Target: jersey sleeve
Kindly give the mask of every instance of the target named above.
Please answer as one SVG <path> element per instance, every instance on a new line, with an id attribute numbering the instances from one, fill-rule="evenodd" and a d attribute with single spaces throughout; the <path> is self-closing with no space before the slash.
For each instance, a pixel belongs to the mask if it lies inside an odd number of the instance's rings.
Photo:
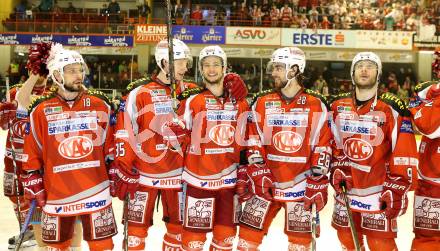
<path id="1" fill-rule="evenodd" d="M 178 108 L 177 113 L 177 114 L 182 120 L 185 124 L 185 128 L 190 131 L 192 131 L 192 127 L 194 118 L 194 112 L 192 106 L 192 102 L 196 96 L 197 95 L 192 95 L 186 99 L 182 100 Z"/>
<path id="2" fill-rule="evenodd" d="M 109 119 L 109 123 L 108 123 L 105 137 L 104 148 L 104 154 L 105 154 L 104 158 L 106 162 L 107 168 L 109 163 L 113 162 L 115 158 L 115 137 L 114 139 L 116 123 L 117 122 L 116 117 L 117 115 L 115 110 L 113 109 L 109 109 L 110 114 Z"/>
<path id="3" fill-rule="evenodd" d="M 412 120 L 417 130 L 422 134 L 431 139 L 440 138 L 440 116 L 438 116 L 438 112 L 440 108 L 440 98 L 437 98 L 433 100 L 419 101 L 416 105 L 414 101 L 410 109 Z"/>
<path id="4" fill-rule="evenodd" d="M 235 140 L 237 144 L 239 147 L 239 152 L 243 151 L 247 149 L 247 144 L 249 137 L 248 124 L 249 120 L 249 116 L 251 116 L 251 112 L 248 104 L 247 101 L 243 101 L 240 106 L 240 112 L 237 120 L 237 124 L 235 136 Z"/>
<path id="5" fill-rule="evenodd" d="M 132 91 L 128 96 L 126 100 L 122 100 L 119 106 L 118 111 L 116 117 L 116 123 L 113 129 L 115 133 L 114 142 L 114 147 L 115 157 L 114 164 L 120 168 L 131 172 L 136 158 L 137 141 L 136 138 L 138 125 L 137 122 L 137 117 L 136 92 Z"/>
<path id="6" fill-rule="evenodd" d="M 391 133 L 390 138 L 391 136 L 392 149 L 391 158 L 389 162 L 389 172 L 391 176 L 400 176 L 408 179 L 412 184 L 412 188 L 416 187 L 417 178 L 418 156 L 417 150 L 417 146 L 410 118 L 405 114 L 401 114 L 394 117 L 393 123 L 390 123 L 390 128 L 389 132 Z M 407 109 L 405 113 L 408 113 Z"/>
<path id="7" fill-rule="evenodd" d="M 310 134 L 310 146 L 312 147 L 311 158 L 311 163 L 312 171 L 316 174 L 326 175 L 329 171 L 331 158 L 332 154 L 332 146 L 331 148 L 332 135 L 330 127 L 330 117 L 328 109 L 326 105 L 320 100 L 320 107 L 319 111 L 314 113 L 312 117 L 312 130 Z"/>
<path id="8" fill-rule="evenodd" d="M 259 112 L 261 108 L 259 108 L 260 104 L 260 99 L 257 99 L 252 105 L 249 112 L 247 127 L 247 140 L 248 138 L 247 149 L 248 155 L 255 154 L 265 157 L 265 152 L 263 147 L 264 137 L 262 126 L 259 121 L 262 121 L 262 116 L 260 112 Z"/>
<path id="9" fill-rule="evenodd" d="M 30 171 L 39 170 L 44 168 L 43 161 L 42 141 L 43 129 L 41 124 L 41 120 L 38 119 L 45 116 L 39 113 L 39 109 L 35 109 L 31 111 L 29 116 L 29 120 L 26 124 L 25 130 L 24 147 L 24 153 L 28 156 L 28 160 L 23 163 L 23 169 L 26 171 Z"/>

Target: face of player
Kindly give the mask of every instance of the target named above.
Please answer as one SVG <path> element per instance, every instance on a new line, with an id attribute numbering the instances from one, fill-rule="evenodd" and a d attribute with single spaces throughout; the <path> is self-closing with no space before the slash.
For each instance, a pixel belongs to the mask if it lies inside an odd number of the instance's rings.
<path id="1" fill-rule="evenodd" d="M 80 63 L 76 63 L 74 64 L 66 65 L 64 68 L 64 87 L 67 91 L 74 92 L 78 92 L 80 89 L 84 79 L 84 68 Z"/>
<path id="2" fill-rule="evenodd" d="M 287 82 L 285 64 L 281 63 L 274 63 L 273 66 L 272 73 L 272 77 L 274 81 L 274 84 L 276 88 L 283 88 Z"/>
<path id="3" fill-rule="evenodd" d="M 174 65 L 175 79 L 178 81 L 182 81 L 186 72 L 187 72 L 188 68 L 188 59 L 176 59 L 178 60 L 174 60 Z"/>
<path id="4" fill-rule="evenodd" d="M 362 89 L 370 89 L 376 86 L 376 80 L 378 71 L 378 67 L 377 66 L 374 62 L 367 60 L 362 60 L 364 61 L 360 61 L 355 65 L 354 70 L 354 81 L 357 88 Z"/>
<path id="5" fill-rule="evenodd" d="M 202 74 L 206 83 L 211 85 L 220 84 L 224 74 L 224 69 L 223 65 L 222 60 L 220 57 L 214 56 L 207 56 L 209 57 L 204 58 L 202 64 L 201 63 L 202 69 Z"/>

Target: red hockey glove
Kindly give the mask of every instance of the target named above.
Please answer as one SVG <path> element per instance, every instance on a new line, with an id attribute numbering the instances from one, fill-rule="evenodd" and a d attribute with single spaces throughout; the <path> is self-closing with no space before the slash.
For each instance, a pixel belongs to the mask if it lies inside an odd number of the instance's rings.
<path id="1" fill-rule="evenodd" d="M 173 121 L 169 121 L 164 125 L 163 130 L 163 136 L 164 140 L 166 140 L 170 142 L 171 146 L 177 142 L 183 149 L 185 149 L 190 140 L 191 131 L 187 130 L 185 124 L 182 120 L 178 119 L 173 119 Z"/>
<path id="2" fill-rule="evenodd" d="M 259 164 L 264 163 L 264 159 L 262 155 L 260 150 L 250 150 L 246 151 L 246 157 L 249 165 L 255 164 Z"/>
<path id="3" fill-rule="evenodd" d="M 121 200 L 125 200 L 126 195 L 128 194 L 131 200 L 135 198 L 135 194 L 138 188 L 139 184 L 140 175 L 136 172 L 129 172 L 123 169 L 118 167 L 114 167 L 114 171 L 113 181 L 114 187 L 112 196 L 117 197 Z"/>
<path id="4" fill-rule="evenodd" d="M 0 104 L 0 125 L 3 130 L 7 130 L 9 121 L 12 121 L 16 116 L 16 111 L 17 107 L 15 103 L 16 102 L 5 102 Z"/>
<path id="5" fill-rule="evenodd" d="M 21 175 L 21 179 L 24 190 L 24 196 L 25 200 L 29 201 L 29 202 L 35 199 L 37 201 L 37 205 L 41 207 L 43 207 L 46 203 L 46 193 L 44 188 L 43 177 L 37 172 L 31 172 L 33 173 L 23 174 Z"/>
<path id="6" fill-rule="evenodd" d="M 345 186 L 346 190 L 347 191 L 348 191 L 353 187 L 353 183 L 352 176 L 345 173 L 342 169 L 338 168 L 336 168 L 331 174 L 331 184 L 334 189 L 336 193 L 343 193 L 342 186 Z"/>
<path id="7" fill-rule="evenodd" d="M 244 202 L 250 199 L 253 195 L 253 193 L 249 178 L 247 174 L 247 166 L 240 166 L 237 171 L 237 175 L 236 192 L 239 197 L 239 199 L 240 203 Z"/>
<path id="8" fill-rule="evenodd" d="M 274 178 L 272 174 L 270 169 L 267 167 L 265 163 L 260 164 L 255 164 L 247 165 L 247 174 L 250 179 L 254 193 L 258 196 L 262 197 L 267 200 L 273 200 L 272 191 L 274 188 Z"/>
<path id="9" fill-rule="evenodd" d="M 383 191 L 380 198 L 380 202 L 382 203 L 382 210 L 385 210 L 385 215 L 391 219 L 395 218 L 400 215 L 403 215 L 406 211 L 408 204 L 408 200 L 407 193 L 410 187 L 409 181 L 399 176 L 400 177 L 387 177 L 384 184 Z"/>
<path id="10" fill-rule="evenodd" d="M 304 206 L 305 210 L 311 210 L 311 208 L 312 204 L 316 204 L 316 210 L 319 211 L 323 209 L 327 202 L 328 194 L 327 187 L 328 189 L 329 182 L 327 176 L 317 176 L 319 177 L 308 176 L 306 182 L 306 186 L 304 200 Z"/>
<path id="11" fill-rule="evenodd" d="M 240 75 L 233 73 L 229 73 L 225 75 L 223 82 L 224 89 L 227 94 L 232 98 L 233 98 L 237 101 L 240 101 L 247 97 L 248 91 L 246 85 L 240 76 Z"/>
<path id="12" fill-rule="evenodd" d="M 436 84 L 430 86 L 426 96 L 426 99 L 430 100 L 434 99 L 440 95 L 440 83 Z"/>

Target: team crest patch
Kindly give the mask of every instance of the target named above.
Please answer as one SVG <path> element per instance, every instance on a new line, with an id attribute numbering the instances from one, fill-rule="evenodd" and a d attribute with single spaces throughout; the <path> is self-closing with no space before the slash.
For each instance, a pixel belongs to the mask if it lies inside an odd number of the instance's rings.
<path id="1" fill-rule="evenodd" d="M 144 223 L 145 219 L 144 218 L 145 210 L 147 205 L 148 197 L 149 196 L 148 192 L 142 192 L 138 191 L 135 193 L 135 197 L 134 199 L 130 199 L 128 207 L 128 220 L 135 223 Z"/>
<path id="2" fill-rule="evenodd" d="M 440 230 L 440 223 L 439 225 L 440 217 L 440 199 L 431 198 L 429 197 L 415 196 L 415 201 L 414 205 L 415 209 L 414 218 L 414 226 L 415 228 L 431 230 L 438 231 Z"/>
<path id="3" fill-rule="evenodd" d="M 51 216 L 44 213 L 42 215 L 42 238 L 44 241 L 53 242 L 59 241 L 59 217 L 55 216 Z"/>
<path id="4" fill-rule="evenodd" d="M 270 206 L 271 202 L 260 197 L 255 195 L 249 200 L 246 203 L 240 218 L 240 222 L 258 229 L 262 229 L 263 227 L 264 221 Z"/>
<path id="5" fill-rule="evenodd" d="M 296 232 L 311 232 L 311 212 L 304 209 L 304 203 L 302 202 L 286 202 L 287 206 L 286 211 L 287 216 L 286 219 L 286 227 L 287 231 Z"/>
<path id="6" fill-rule="evenodd" d="M 186 215 L 185 220 L 185 227 L 191 228 L 204 229 L 212 229 L 213 223 L 213 217 L 215 205 L 215 198 L 194 198 L 190 196 L 187 196 L 185 215 Z"/>
<path id="7" fill-rule="evenodd" d="M 332 218 L 332 222 L 337 225 L 340 226 L 344 227 L 348 227 L 349 223 L 348 217 L 348 213 L 346 207 L 342 204 L 336 201 L 334 207 Z"/>
<path id="8" fill-rule="evenodd" d="M 109 207 L 108 207 L 97 212 L 92 213 L 91 218 L 92 226 L 92 231 L 94 239 L 99 239 L 104 238 L 110 236 L 114 234 L 116 229 L 115 221 L 112 208 L 110 205 Z"/>
<path id="9" fill-rule="evenodd" d="M 14 178 L 14 174 L 12 173 L 10 173 L 4 172 L 3 183 L 4 194 L 7 196 L 11 196 L 15 194 Z"/>
<path id="10" fill-rule="evenodd" d="M 386 218 L 385 213 L 379 213 L 375 214 L 367 213 L 362 213 L 362 222 L 361 226 L 366 229 L 370 229 L 378 231 L 388 231 L 388 221 L 390 221 Z"/>

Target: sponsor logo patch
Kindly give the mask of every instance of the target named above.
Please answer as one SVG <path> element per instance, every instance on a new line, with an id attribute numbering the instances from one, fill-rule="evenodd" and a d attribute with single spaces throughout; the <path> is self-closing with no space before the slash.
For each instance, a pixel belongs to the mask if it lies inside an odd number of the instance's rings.
<path id="1" fill-rule="evenodd" d="M 376 135 L 377 133 L 377 124 L 374 122 L 361 121 L 353 120 L 340 120 L 340 131 L 346 133 L 354 134 L 369 135 Z"/>
<path id="2" fill-rule="evenodd" d="M 47 115 L 59 113 L 63 112 L 63 110 L 61 106 L 56 106 L 58 107 L 50 107 L 44 108 L 44 113 L 47 117 Z"/>
<path id="3" fill-rule="evenodd" d="M 236 121 L 236 119 L 237 111 L 219 110 L 208 110 L 206 114 L 207 118 L 207 121 Z"/>
<path id="4" fill-rule="evenodd" d="M 97 118 L 95 117 L 86 117 L 84 118 L 76 118 L 61 120 L 50 122 L 48 122 L 48 134 L 51 135 L 70 132 L 74 132 L 90 130 L 96 130 L 98 126 L 97 123 Z"/>
<path id="5" fill-rule="evenodd" d="M 266 122 L 268 126 L 272 126 L 293 127 L 307 127 L 308 119 L 308 114 L 300 114 L 294 113 L 296 114 L 268 114 L 267 117 L 267 122 Z"/>

